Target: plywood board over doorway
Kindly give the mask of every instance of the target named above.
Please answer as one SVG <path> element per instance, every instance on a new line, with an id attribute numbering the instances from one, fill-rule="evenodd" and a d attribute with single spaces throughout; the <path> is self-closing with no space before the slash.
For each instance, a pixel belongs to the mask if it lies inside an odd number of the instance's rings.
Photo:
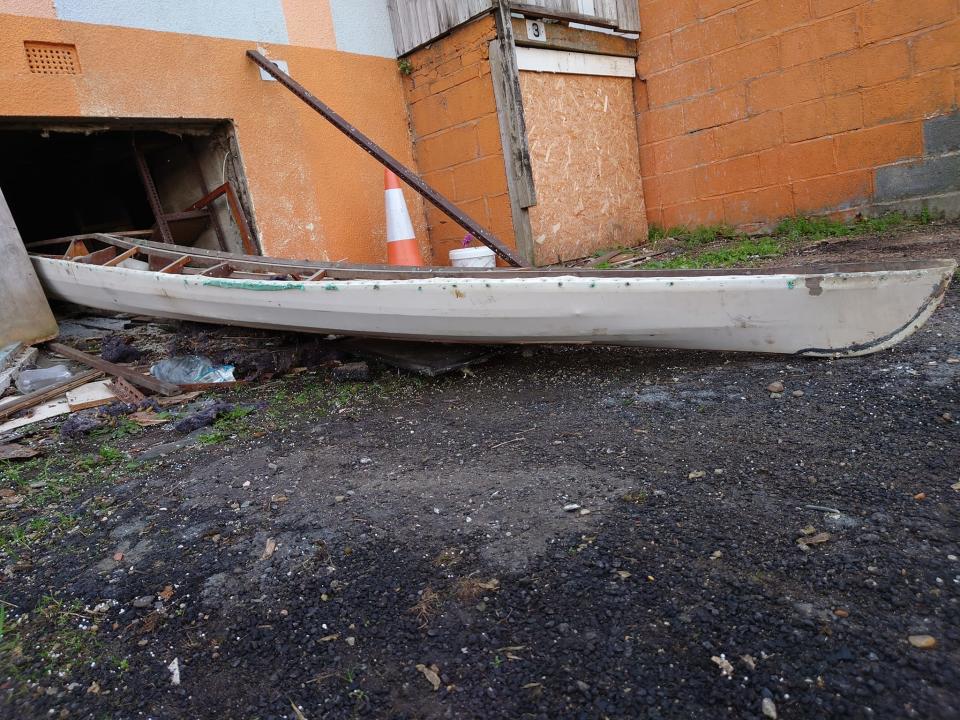
<path id="1" fill-rule="evenodd" d="M 628 77 L 527 70 L 521 69 L 520 78 L 531 158 L 538 203 L 529 209 L 536 265 L 540 265 L 587 256 L 600 249 L 638 244 L 647 238 L 647 227 L 642 189 L 632 79 Z"/>
<path id="2" fill-rule="evenodd" d="M 1 190 L 0 192 L 0 347 L 19 342 L 28 344 L 48 340 L 57 336 L 58 326 L 30 261 L 11 213 Z"/>

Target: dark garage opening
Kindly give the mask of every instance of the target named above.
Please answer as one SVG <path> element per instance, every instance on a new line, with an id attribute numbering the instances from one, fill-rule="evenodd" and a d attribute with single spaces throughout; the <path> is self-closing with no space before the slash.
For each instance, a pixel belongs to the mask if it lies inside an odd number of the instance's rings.
<path id="1" fill-rule="evenodd" d="M 232 126 L 227 122 L 152 125 L 117 122 L 106 125 L 18 121 L 0 124 L 0 185 L 25 243 L 92 232 L 123 233 L 163 242 L 240 253 L 260 253 L 242 164 Z"/>

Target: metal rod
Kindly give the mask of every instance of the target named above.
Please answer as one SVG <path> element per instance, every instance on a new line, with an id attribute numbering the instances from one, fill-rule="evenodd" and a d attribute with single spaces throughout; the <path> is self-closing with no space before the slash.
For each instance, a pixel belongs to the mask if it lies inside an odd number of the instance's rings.
<path id="1" fill-rule="evenodd" d="M 137 145 L 135 134 L 131 134 L 131 140 L 132 148 L 139 172 L 147 194 L 147 198 L 154 216 L 163 243 L 173 244 L 173 237 L 163 209 L 161 201 L 148 165 L 145 156 Z"/>
<path id="2" fill-rule="evenodd" d="M 365 135 L 325 104 L 259 52 L 249 49 L 246 54 L 261 68 L 351 139 L 382 164 L 394 172 L 429 202 L 441 210 L 505 261 L 514 266 L 524 266 L 524 263 L 491 232 L 487 230 L 422 180 L 415 172 L 408 168 Z"/>
<path id="3" fill-rule="evenodd" d="M 203 208 L 207 208 L 213 201 L 222 196 L 226 196 L 230 211 L 241 236 L 245 252 L 252 255 L 259 254 L 253 242 L 251 233 L 244 214 L 230 181 L 226 181 L 225 183 L 206 193 L 204 197 L 192 204 L 188 209 L 191 210 Z M 211 209 L 211 213 L 216 212 Z"/>

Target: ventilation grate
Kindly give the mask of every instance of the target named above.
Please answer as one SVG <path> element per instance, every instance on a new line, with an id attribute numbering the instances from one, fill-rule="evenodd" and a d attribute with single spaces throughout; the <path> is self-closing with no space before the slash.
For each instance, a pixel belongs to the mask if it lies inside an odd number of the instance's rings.
<path id="1" fill-rule="evenodd" d="M 71 44 L 58 44 L 42 42 L 28 42 L 24 43 L 28 66 L 31 72 L 37 74 L 69 74 L 74 75 L 80 73 L 80 68 L 78 54 L 75 46 Z"/>

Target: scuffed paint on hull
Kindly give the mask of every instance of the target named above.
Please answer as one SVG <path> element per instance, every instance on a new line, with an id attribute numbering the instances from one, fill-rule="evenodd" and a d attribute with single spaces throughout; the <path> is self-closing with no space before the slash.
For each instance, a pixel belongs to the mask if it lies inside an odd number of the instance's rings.
<path id="1" fill-rule="evenodd" d="M 468 343 L 589 343 L 669 348 L 838 356 L 864 355 L 892 346 L 917 330 L 940 303 L 957 263 L 937 260 L 907 268 L 885 268 L 858 272 L 742 274 L 622 277 L 581 277 L 567 276 L 442 278 L 435 277 L 407 280 L 350 280 L 327 283 L 281 282 L 174 275 L 33 257 L 36 270 L 50 296 L 95 308 L 195 321 L 310 332 Z"/>

